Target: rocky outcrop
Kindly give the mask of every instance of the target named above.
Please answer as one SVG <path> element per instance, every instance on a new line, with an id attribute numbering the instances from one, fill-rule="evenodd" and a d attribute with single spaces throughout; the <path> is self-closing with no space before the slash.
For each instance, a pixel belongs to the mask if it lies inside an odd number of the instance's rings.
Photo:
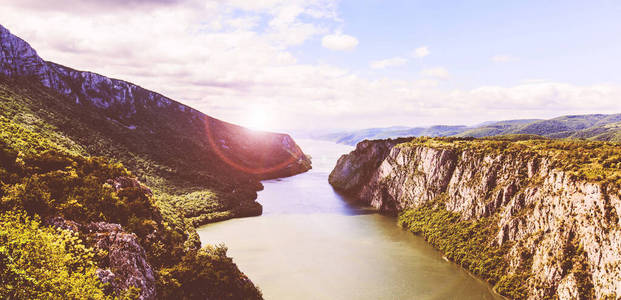
<path id="1" fill-rule="evenodd" d="M 103 283 L 109 283 L 114 293 L 118 295 L 132 288 L 138 288 L 140 292 L 139 300 L 156 299 L 156 283 L 155 274 L 153 269 L 146 259 L 146 253 L 142 246 L 138 243 L 138 239 L 135 234 L 125 232 L 120 225 L 102 222 L 88 224 L 85 229 L 86 232 L 93 244 L 98 249 L 105 250 L 107 255 L 103 264 L 97 274 Z"/>
<path id="2" fill-rule="evenodd" d="M 143 245 L 147 247 L 151 244 L 163 242 L 158 239 L 158 231 L 163 231 L 161 226 L 145 234 L 142 240 L 135 234 L 124 230 L 121 225 L 107 222 L 92 222 L 83 224 L 58 216 L 46 218 L 45 225 L 71 231 L 80 235 L 86 244 L 96 250 L 101 250 L 105 255 L 97 260 L 98 269 L 96 274 L 103 283 L 107 283 L 107 293 L 112 295 L 121 296 L 137 292 L 141 300 L 157 299 L 155 271 L 147 259 L 147 254 Z M 130 190 L 138 193 L 134 196 L 148 198 L 152 196 L 152 191 L 135 178 L 124 176 L 120 176 L 106 181 L 117 193 L 121 194 Z M 158 211 L 152 208 L 151 219 L 160 225 L 163 221 Z"/>
<path id="3" fill-rule="evenodd" d="M 84 236 L 86 244 L 97 250 L 103 250 L 106 254 L 96 273 L 101 281 L 108 284 L 109 293 L 119 296 L 128 292 L 132 289 L 138 289 L 140 300 L 157 299 L 155 272 L 147 260 L 146 252 L 140 244 L 136 235 L 125 231 L 120 225 L 106 222 L 95 222 L 85 225 L 59 217 L 53 217 L 45 221 L 46 225 L 57 228 L 71 231 Z"/>
<path id="4" fill-rule="evenodd" d="M 142 184 L 136 178 L 124 177 L 119 177 L 107 180 L 106 184 L 110 184 L 114 188 L 116 192 L 118 192 L 126 188 L 135 188 L 139 189 L 142 194 L 149 197 L 153 196 L 152 192 L 149 188 Z"/>
<path id="5" fill-rule="evenodd" d="M 393 147 L 398 144 L 408 141 L 412 139 L 387 139 L 380 143 L 373 141 L 366 140 L 358 143 L 355 150 L 349 155 L 342 156 L 338 161 L 334 169 L 329 176 L 329 182 L 336 188 L 351 194 L 356 194 L 361 190 L 370 179 L 380 165 L 388 155 Z"/>
<path id="6" fill-rule="evenodd" d="M 529 299 L 545 299 L 550 297 L 561 299 L 616 299 L 621 297 L 621 205 L 618 183 L 582 179 L 558 166 L 565 163 L 550 155 L 524 147 L 518 151 L 485 151 L 465 141 L 459 145 L 412 142 L 395 146 L 392 140 L 368 142 L 341 158 L 330 176 L 330 183 L 337 189 L 354 195 L 361 201 L 383 211 L 398 212 L 427 205 L 434 205 L 459 214 L 464 221 L 488 218 L 494 225 L 495 233 L 486 240 L 490 246 L 505 247 L 509 249 L 504 256 L 507 272 L 511 273 L 526 269 Z M 383 151 L 373 150 L 391 148 L 388 155 L 384 156 Z"/>

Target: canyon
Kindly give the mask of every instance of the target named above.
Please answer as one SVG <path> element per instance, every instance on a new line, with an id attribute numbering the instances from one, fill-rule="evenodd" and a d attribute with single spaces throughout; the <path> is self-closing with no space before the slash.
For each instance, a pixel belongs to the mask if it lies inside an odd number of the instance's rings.
<path id="1" fill-rule="evenodd" d="M 361 141 L 352 152 L 341 157 L 328 177 L 335 146 L 310 141 L 308 148 L 318 147 L 316 159 L 322 169 L 311 171 L 311 159 L 289 134 L 256 131 L 222 121 L 136 84 L 46 61 L 27 43 L 0 25 L 0 214 L 10 237 L 20 237 L 21 232 L 11 232 L 10 224 L 20 221 L 35 232 L 70 238 L 67 256 L 84 254 L 97 279 L 92 288 L 103 295 L 144 299 L 210 298 L 223 299 L 260 299 L 263 294 L 226 254 L 227 247 L 207 245 L 224 241 L 240 248 L 231 250 L 266 286 L 267 295 L 314 297 L 329 278 L 334 278 L 323 297 L 380 298 L 390 291 L 403 297 L 436 296 L 461 295 L 470 299 L 497 299 L 497 294 L 516 299 L 618 299 L 621 294 L 621 151 L 618 143 L 620 115 L 567 116 L 549 120 L 515 120 L 482 125 L 478 128 L 442 126 L 384 133 L 381 129 L 338 134 L 329 138 L 351 144 L 367 136 L 412 134 L 482 136 L 508 134 L 490 138 L 405 138 Z M 12 240 L 0 252 L 0 263 L 10 262 L 13 269 L 25 268 L 11 263 L 40 249 L 23 247 Z M 17 272 L 9 279 L 24 285 L 0 286 L 0 297 L 31 289 L 34 284 Z M 264 205 L 255 200 L 261 192 L 268 207 L 266 218 L 231 219 L 262 215 Z M 302 294 L 296 286 L 311 269 L 314 275 Z M 382 289 L 370 285 L 359 290 L 359 279 L 386 284 Z M 461 271 L 457 266 L 488 282 L 496 293 Z M 360 274 L 337 287 L 337 277 Z M 544 132 L 547 137 L 601 140 L 554 140 L 535 135 Z M 279 248 L 287 248 L 291 255 L 285 264 Z M 279 265 L 280 278 L 264 270 Z M 400 227 L 418 236 L 412 237 L 393 225 L 396 217 Z M 313 255 L 323 252 L 324 268 Z M 442 287 L 447 280 L 460 290 Z M 306 240 L 296 244 L 299 233 L 305 233 Z M 71 265 L 60 265 L 61 270 L 71 270 Z M 369 260 L 382 265 L 369 268 Z M 411 287 L 423 279 L 424 285 Z M 331 250 L 326 244 L 340 246 Z"/>

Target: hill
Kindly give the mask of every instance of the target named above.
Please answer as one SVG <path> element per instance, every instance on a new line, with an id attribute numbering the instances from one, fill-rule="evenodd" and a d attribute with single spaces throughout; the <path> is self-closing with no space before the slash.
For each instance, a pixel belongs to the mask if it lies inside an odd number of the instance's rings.
<path id="1" fill-rule="evenodd" d="M 261 206 L 253 200 L 261 186 L 259 180 L 293 175 L 310 169 L 310 161 L 289 135 L 254 131 L 215 119 L 166 97 L 125 81 L 110 78 L 89 72 L 80 71 L 42 60 L 30 45 L 12 34 L 0 25 L 0 80 L 2 95 L 3 114 L 7 119 L 19 122 L 30 122 L 48 136 L 61 135 L 71 140 L 71 147 L 82 154 L 104 156 L 120 161 L 142 181 L 154 189 L 156 194 L 168 199 L 197 224 L 239 216 L 261 214 Z"/>
<path id="2" fill-rule="evenodd" d="M 563 138 L 582 139 L 619 142 L 621 137 L 621 114 L 594 114 L 590 115 L 573 115 L 563 116 L 547 120 L 530 120 L 517 122 L 505 121 L 498 122 L 465 131 L 455 135 L 459 137 L 480 137 L 510 134 L 534 134 L 552 138 Z"/>
<path id="3" fill-rule="evenodd" d="M 39 298 L 44 297 L 150 299 L 261 299 L 260 292 L 226 255 L 225 246 L 202 248 L 194 227 L 205 223 L 237 217 L 261 214 L 262 207 L 256 201 L 256 191 L 262 188 L 260 180 L 293 175 L 310 169 L 310 161 L 289 135 L 254 131 L 215 119 L 166 97 L 128 82 L 70 68 L 42 60 L 31 46 L 0 25 L 0 225 L 0 298 Z"/>

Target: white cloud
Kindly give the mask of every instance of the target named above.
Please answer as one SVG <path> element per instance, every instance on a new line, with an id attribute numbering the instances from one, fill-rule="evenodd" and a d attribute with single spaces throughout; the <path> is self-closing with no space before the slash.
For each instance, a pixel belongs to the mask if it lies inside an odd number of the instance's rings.
<path id="1" fill-rule="evenodd" d="M 416 58 L 422 58 L 429 55 L 430 53 L 430 52 L 427 46 L 422 46 L 418 48 L 417 48 L 412 52 L 412 56 Z"/>
<path id="2" fill-rule="evenodd" d="M 408 61 L 407 59 L 400 57 L 395 57 L 387 59 L 374 61 L 370 62 L 370 67 L 374 69 L 382 69 L 390 67 L 401 66 L 407 63 Z"/>
<path id="3" fill-rule="evenodd" d="M 521 111 L 540 110 L 549 114 L 559 115 L 565 112 L 581 111 L 585 113 L 592 112 L 617 112 L 618 108 L 606 111 L 605 108 L 614 108 L 614 104 L 621 91 L 618 87 L 607 85 L 578 86 L 565 83 L 553 82 L 543 82 L 517 85 L 512 87 L 486 86 L 476 88 L 464 93 L 455 93 L 456 97 L 468 99 L 478 107 L 486 107 L 492 110 L 499 109 Z"/>
<path id="4" fill-rule="evenodd" d="M 358 39 L 352 36 L 344 34 L 339 33 L 335 34 L 325 35 L 322 39 L 322 46 L 329 49 L 333 50 L 344 51 L 348 51 L 352 50 L 357 47 L 359 43 Z"/>
<path id="5" fill-rule="evenodd" d="M 517 59 L 517 58 L 511 55 L 505 54 L 499 54 L 491 57 L 491 60 L 498 63 L 516 61 Z"/>
<path id="6" fill-rule="evenodd" d="M 301 63 L 287 46 L 307 42 L 328 32 L 334 32 L 342 27 L 334 10 L 336 1 L 316 0 L 209 1 L 187 0 L 182 3 L 172 0 L 162 0 L 156 5 L 149 6 L 143 1 L 133 0 L 134 5 L 148 6 L 149 10 L 145 11 L 115 6 L 114 11 L 105 10 L 103 3 L 96 9 L 71 10 L 71 3 L 96 2 L 59 0 L 62 8 L 40 8 L 35 0 L 5 2 L 0 12 L 1 23 L 14 33 L 31 43 L 43 58 L 72 67 L 130 81 L 163 94 L 215 117 L 244 125 L 251 109 L 258 107 L 270 114 L 273 128 L 369 127 L 399 125 L 471 124 L 489 120 L 521 118 L 547 118 L 565 114 L 616 112 L 620 111 L 621 87 L 610 85 L 581 86 L 551 81 L 526 83 L 508 87 L 486 86 L 463 90 L 448 91 L 438 87 L 438 80 L 449 78 L 449 72 L 443 68 L 426 69 L 420 73 L 425 77 L 416 81 L 391 78 L 371 80 L 344 68 L 323 64 Z"/>
<path id="7" fill-rule="evenodd" d="M 444 68 L 442 67 L 437 67 L 433 68 L 423 69 L 420 74 L 426 77 L 430 77 L 440 79 L 448 79 L 450 76 L 449 72 Z"/>
<path id="8" fill-rule="evenodd" d="M 540 83 L 544 83 L 553 82 L 553 81 L 548 79 L 542 78 L 528 78 L 520 81 L 521 83 L 525 84 Z"/>

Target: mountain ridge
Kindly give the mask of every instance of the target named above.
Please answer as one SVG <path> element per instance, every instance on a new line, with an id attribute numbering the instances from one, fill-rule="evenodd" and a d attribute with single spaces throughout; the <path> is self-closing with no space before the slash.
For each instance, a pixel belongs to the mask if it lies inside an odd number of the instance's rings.
<path id="1" fill-rule="evenodd" d="M 56 63 L 46 61 L 39 57 L 34 49 L 25 41 L 11 34 L 7 29 L 0 25 L 0 38 L 2 49 L 0 53 L 0 74 L 8 78 L 30 78 L 38 81 L 44 86 L 50 88 L 71 99 L 77 104 L 90 104 L 102 110 L 107 116 L 123 123 L 133 121 L 137 115 L 142 118 L 145 110 L 154 106 L 158 109 L 167 110 L 167 113 L 181 114 L 193 122 L 203 122 L 208 128 L 233 130 L 242 133 L 246 139 L 255 133 L 246 128 L 216 119 L 167 97 L 124 80 L 110 78 L 96 73 L 76 70 Z M 286 134 L 261 133 L 265 135 L 276 135 L 281 139 L 283 145 L 290 145 L 284 152 L 300 152 L 290 136 Z M 293 172 L 278 174 L 260 174 L 263 178 L 278 177 L 296 174 L 296 170 L 290 170 Z M 308 163 L 303 155 L 295 153 L 301 159 L 300 164 Z M 135 124 L 125 124 L 130 128 L 134 129 Z M 245 155 L 251 155 L 253 151 L 246 151 Z M 308 166 L 301 166 L 301 170 Z"/>
<path id="2" fill-rule="evenodd" d="M 186 212 L 199 224 L 236 216 L 227 203 L 237 203 L 239 198 L 254 208 L 252 214 L 261 214 L 261 205 L 255 202 L 256 190 L 262 189 L 259 180 L 293 175 L 307 170 L 311 167 L 310 161 L 289 135 L 255 131 L 210 117 L 199 111 L 164 96 L 123 80 L 109 78 L 92 72 L 81 71 L 43 60 L 27 42 L 13 35 L 0 24 L 0 76 L 7 87 L 31 100 L 28 105 L 36 108 L 32 111 L 39 116 L 51 114 L 45 110 L 54 110 L 53 117 L 46 117 L 46 122 L 55 126 L 80 145 L 91 155 L 101 155 L 119 159 L 145 183 L 157 191 L 175 194 L 186 194 L 206 189 L 215 189 L 215 211 L 202 209 Z M 74 120 L 58 119 L 68 113 Z M 207 217 L 214 212 L 219 217 Z"/>
<path id="3" fill-rule="evenodd" d="M 621 114 L 588 114 L 584 115 L 567 115 L 549 119 L 519 119 L 484 122 L 473 126 L 457 125 L 438 125 L 427 127 L 409 127 L 397 126 L 382 128 L 374 128 L 316 134 L 311 136 L 319 139 L 328 140 L 353 146 L 366 139 L 370 140 L 390 138 L 427 136 L 434 137 L 452 136 L 457 137 L 486 137 L 513 134 L 535 134 L 552 138 L 566 138 L 585 139 L 605 141 L 621 141 Z M 597 120 L 588 121 L 593 118 Z"/>

